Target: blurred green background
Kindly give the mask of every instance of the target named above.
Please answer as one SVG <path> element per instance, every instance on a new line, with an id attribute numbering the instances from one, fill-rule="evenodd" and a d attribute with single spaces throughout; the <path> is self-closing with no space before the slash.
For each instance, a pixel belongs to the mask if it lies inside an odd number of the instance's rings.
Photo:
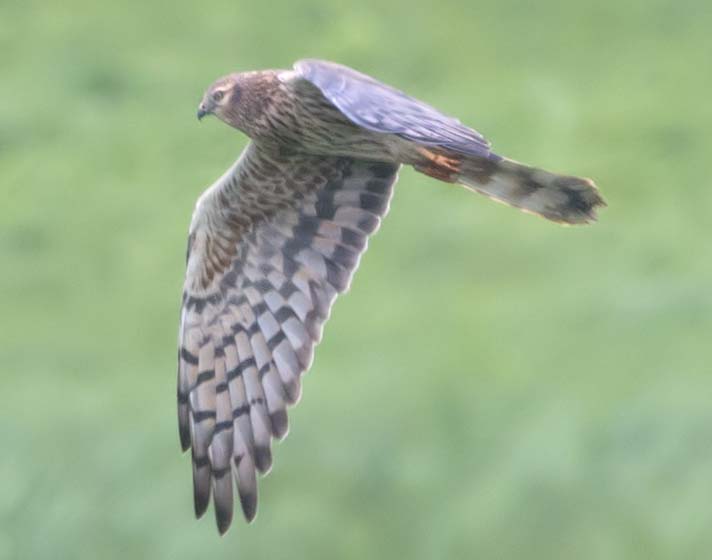
<path id="1" fill-rule="evenodd" d="M 595 2 L 442 0 L 418 5 L 402 0 L 246 2 L 238 0 L 173 3 L 4 0 L 0 5 L 0 260 L 0 365 L 0 559 L 369 558 L 687 559 L 712 557 L 712 182 L 709 175 L 712 146 L 712 10 L 709 1 L 640 0 Z M 248 527 L 238 517 L 227 537 L 219 539 L 211 512 L 198 523 L 193 518 L 189 459 L 179 453 L 175 413 L 175 347 L 187 228 L 195 199 L 236 157 L 247 139 L 213 119 L 198 125 L 194 112 L 205 86 L 228 71 L 285 66 L 306 55 L 336 60 L 373 74 L 461 118 L 487 135 L 499 153 L 552 169 L 596 178 L 609 204 L 594 227 L 561 228 L 404 169 L 388 218 L 364 259 L 350 294 L 339 300 L 305 384 L 303 402 L 291 412 L 291 435 L 276 448 L 273 472 L 262 481 L 258 519 Z"/>

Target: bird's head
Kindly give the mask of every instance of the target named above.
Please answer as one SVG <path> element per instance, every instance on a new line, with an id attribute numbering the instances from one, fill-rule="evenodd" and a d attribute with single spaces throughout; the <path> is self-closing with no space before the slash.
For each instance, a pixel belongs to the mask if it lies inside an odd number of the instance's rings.
<path id="1" fill-rule="evenodd" d="M 240 79 L 240 74 L 230 74 L 215 81 L 206 91 L 198 107 L 197 116 L 199 120 L 211 113 L 227 123 L 231 120 L 231 114 L 238 105 L 241 96 Z"/>

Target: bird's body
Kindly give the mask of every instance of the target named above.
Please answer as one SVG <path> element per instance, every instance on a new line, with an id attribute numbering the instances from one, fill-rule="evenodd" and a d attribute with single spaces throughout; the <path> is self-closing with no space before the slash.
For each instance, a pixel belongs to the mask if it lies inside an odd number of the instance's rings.
<path id="1" fill-rule="evenodd" d="M 286 406 L 297 401 L 301 393 L 301 376 L 311 365 L 313 352 L 336 295 L 346 290 L 369 238 L 386 212 L 401 163 L 443 181 L 462 184 L 495 199 L 558 222 L 581 223 L 594 220 L 596 207 L 604 204 L 591 181 L 531 168 L 494 154 L 482 135 L 427 105 L 354 70 L 328 62 L 310 60 L 298 62 L 293 70 L 272 70 L 233 74 L 217 80 L 207 91 L 199 109 L 199 117 L 211 113 L 253 139 L 237 162 L 199 198 L 191 223 L 179 340 L 178 409 L 182 448 L 192 448 L 196 515 L 203 515 L 212 492 L 219 530 L 224 533 L 233 518 L 233 474 L 244 514 L 249 521 L 255 516 L 257 495 L 256 472 L 267 472 L 271 465 L 270 439 L 283 437 L 287 430 Z"/>

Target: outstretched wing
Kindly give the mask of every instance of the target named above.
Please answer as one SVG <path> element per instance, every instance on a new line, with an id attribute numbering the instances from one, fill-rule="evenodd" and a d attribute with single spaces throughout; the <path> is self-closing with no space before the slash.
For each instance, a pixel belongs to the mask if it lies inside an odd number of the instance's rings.
<path id="1" fill-rule="evenodd" d="M 399 166 L 344 158 L 272 154 L 251 142 L 236 164 L 199 199 L 191 226 L 179 337 L 178 414 L 182 449 L 192 448 L 195 512 L 198 517 L 206 511 L 212 490 L 219 532 L 224 533 L 231 523 L 233 508 L 233 475 L 244 515 L 248 521 L 255 517 L 257 501 L 256 472 L 265 473 L 271 468 L 271 438 L 283 438 L 288 428 L 286 406 L 298 401 L 301 390 L 300 375 L 308 369 L 335 296 L 347 289 L 370 234 L 376 231 L 388 207 Z"/>
<path id="2" fill-rule="evenodd" d="M 490 144 L 480 133 L 464 125 L 457 119 L 444 115 L 436 109 L 398 90 L 345 66 L 330 62 L 312 59 L 297 61 L 294 68 L 298 75 L 315 85 L 349 120 L 362 127 L 373 131 L 393 134 L 426 146 L 447 148 L 467 155 L 488 156 Z"/>

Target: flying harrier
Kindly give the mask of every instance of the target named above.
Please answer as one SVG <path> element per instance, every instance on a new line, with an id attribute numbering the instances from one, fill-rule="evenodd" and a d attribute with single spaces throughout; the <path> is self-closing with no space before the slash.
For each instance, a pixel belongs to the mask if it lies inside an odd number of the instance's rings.
<path id="1" fill-rule="evenodd" d="M 192 450 L 195 513 L 199 517 L 205 512 L 212 492 L 218 528 L 222 535 L 231 525 L 235 487 L 246 519 L 253 520 L 257 505 L 257 473 L 266 473 L 271 468 L 271 439 L 284 437 L 288 429 L 286 407 L 297 402 L 301 393 L 301 375 L 308 370 L 336 295 L 347 289 L 369 238 L 386 214 L 400 165 L 404 164 L 441 181 L 459 184 L 501 202 L 559 223 L 577 224 L 595 221 L 597 207 L 605 205 L 592 180 L 556 174 L 529 167 L 495 154 L 483 135 L 420 101 L 345 66 L 318 60 L 301 60 L 290 70 L 272 70 L 230 74 L 210 85 L 199 106 L 198 119 L 211 114 L 252 138 L 237 162 L 198 199 L 190 227 L 186 273 L 179 332 L 178 413 L 181 448 Z"/>

